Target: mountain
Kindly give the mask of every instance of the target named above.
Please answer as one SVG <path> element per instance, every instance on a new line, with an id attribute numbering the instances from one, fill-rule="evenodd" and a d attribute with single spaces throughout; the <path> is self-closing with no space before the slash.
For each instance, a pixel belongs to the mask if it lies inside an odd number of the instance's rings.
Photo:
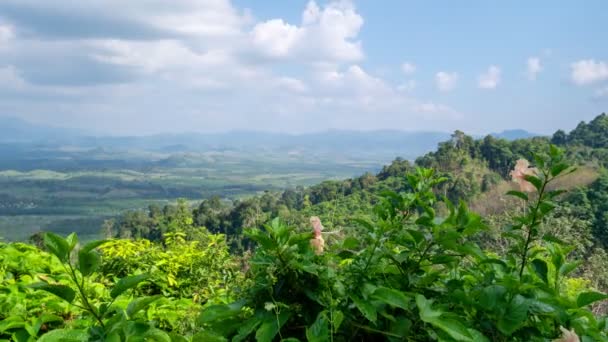
<path id="1" fill-rule="evenodd" d="M 497 133 L 492 133 L 488 134 L 496 138 L 510 140 L 525 139 L 537 136 L 541 136 L 540 134 L 532 133 L 522 129 L 513 129 L 511 130 L 505 130 L 501 132 Z"/>
<path id="2" fill-rule="evenodd" d="M 64 128 L 32 123 L 24 120 L 12 117 L 4 117 L 0 116 L 0 143 L 16 143 L 49 142 L 64 142 L 79 135 L 78 131 Z"/>

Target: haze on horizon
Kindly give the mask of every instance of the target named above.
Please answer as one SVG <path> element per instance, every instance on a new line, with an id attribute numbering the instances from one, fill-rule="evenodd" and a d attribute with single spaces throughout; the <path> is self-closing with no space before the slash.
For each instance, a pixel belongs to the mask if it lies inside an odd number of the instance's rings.
<path id="1" fill-rule="evenodd" d="M 410 2 L 391 0 L 382 2 L 338 0 L 326 1 L 182 0 L 178 1 L 144 0 L 139 1 L 97 0 L 75 3 L 71 1 L 7 0 L 0 1 L 0 116 L 20 118 L 31 122 L 113 134 L 136 135 L 172 132 L 198 132 L 246 130 L 264 131 L 313 132 L 331 129 L 356 130 L 452 131 L 458 129 L 474 134 L 518 128 L 540 133 L 573 128 L 579 121 L 591 119 L 608 108 L 608 45 L 604 44 L 608 4 L 600 0 L 572 3 L 514 1 L 494 6 L 480 0 L 457 6 L 440 1 Z"/>

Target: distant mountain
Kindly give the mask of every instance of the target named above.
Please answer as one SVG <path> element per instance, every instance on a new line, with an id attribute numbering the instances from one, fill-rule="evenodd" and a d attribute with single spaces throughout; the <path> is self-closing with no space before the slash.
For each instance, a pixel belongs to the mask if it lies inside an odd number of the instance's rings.
<path id="1" fill-rule="evenodd" d="M 413 159 L 435 149 L 438 143 L 449 140 L 450 134 L 446 132 L 411 132 L 391 130 L 365 131 L 333 130 L 313 133 L 297 134 L 251 131 L 234 131 L 219 133 L 196 133 L 160 134 L 145 136 L 87 136 L 80 131 L 32 123 L 16 118 L 0 117 L 0 144 L 16 143 L 30 147 L 30 152 L 35 151 L 35 155 L 30 154 L 26 157 L 37 159 L 36 155 L 48 155 L 49 151 L 68 151 L 73 158 L 75 149 L 83 153 L 79 157 L 92 158 L 101 156 L 100 149 L 104 151 L 104 157 L 115 155 L 121 151 L 145 151 L 159 154 L 204 153 L 214 152 L 225 153 L 229 151 L 252 156 L 264 154 L 280 156 L 302 156 L 357 159 L 389 160 L 398 156 L 408 159 Z M 512 140 L 531 137 L 536 135 L 524 130 L 507 130 L 499 133 L 492 133 L 491 136 Z M 11 152 L 10 148 L 2 154 Z"/>
<path id="2" fill-rule="evenodd" d="M 46 143 L 59 142 L 65 142 L 79 136 L 79 131 L 64 128 L 32 123 L 24 120 L 12 117 L 6 117 L 0 116 L 0 142 L 5 143 L 27 143 L 42 142 Z"/>
<path id="3" fill-rule="evenodd" d="M 538 136 L 540 136 L 540 134 L 532 133 L 522 129 L 513 129 L 511 130 L 505 130 L 501 132 L 497 133 L 490 133 L 489 135 L 493 136 L 493 137 L 502 139 L 511 140 L 524 139 L 533 137 Z"/>

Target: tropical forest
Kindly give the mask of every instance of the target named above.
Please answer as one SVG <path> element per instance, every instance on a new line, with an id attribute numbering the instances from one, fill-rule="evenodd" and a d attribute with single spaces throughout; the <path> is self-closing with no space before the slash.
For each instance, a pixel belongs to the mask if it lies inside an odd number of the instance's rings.
<path id="1" fill-rule="evenodd" d="M 281 191 L 269 191 L 232 201 L 214 196 L 194 204 L 184 198 L 162 206 L 154 204 L 107 219 L 99 228 L 99 239 L 81 239 L 77 233 L 65 234 L 41 231 L 25 241 L 0 242 L 0 338 L 9 341 L 498 341 L 608 341 L 608 116 L 603 114 L 569 132 L 559 130 L 552 135 L 510 140 L 489 136 L 476 139 L 458 130 L 431 152 L 411 161 L 399 157 L 376 173 Z"/>

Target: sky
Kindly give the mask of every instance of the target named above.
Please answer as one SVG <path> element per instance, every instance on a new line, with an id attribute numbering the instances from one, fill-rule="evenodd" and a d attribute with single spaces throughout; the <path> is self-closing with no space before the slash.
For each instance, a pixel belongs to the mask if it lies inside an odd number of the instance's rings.
<path id="1" fill-rule="evenodd" d="M 282 131 L 300 133 L 332 129 L 357 130 L 453 131 L 459 129 L 474 135 L 518 128 L 539 133 L 550 133 L 560 128 L 567 129 L 608 110 L 608 3 L 604 0 L 568 1 L 472 1 L 338 0 L 334 1 L 204 0 L 53 0 L 0 0 L 0 115 L 20 118 L 32 122 L 119 135 L 139 135 L 170 132 L 214 132 L 232 130 Z"/>

